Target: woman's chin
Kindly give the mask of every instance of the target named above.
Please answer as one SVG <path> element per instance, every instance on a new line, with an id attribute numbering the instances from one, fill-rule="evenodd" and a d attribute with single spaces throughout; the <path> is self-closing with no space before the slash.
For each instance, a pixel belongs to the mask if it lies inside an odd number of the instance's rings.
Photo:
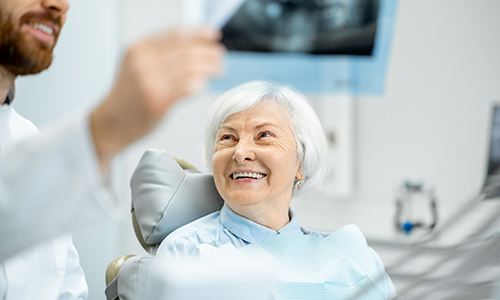
<path id="1" fill-rule="evenodd" d="M 228 196 L 230 197 L 225 197 L 225 200 L 231 208 L 231 205 L 240 207 L 244 206 L 248 206 L 256 204 L 260 202 L 260 197 L 257 197 L 257 195 L 253 195 L 250 193 L 246 192 L 243 192 L 235 194 Z"/>

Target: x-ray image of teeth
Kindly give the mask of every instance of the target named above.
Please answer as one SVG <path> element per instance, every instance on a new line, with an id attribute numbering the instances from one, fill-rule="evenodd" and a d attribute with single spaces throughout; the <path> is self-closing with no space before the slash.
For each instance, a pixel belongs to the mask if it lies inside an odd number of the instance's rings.
<path id="1" fill-rule="evenodd" d="M 372 55 L 374 45 L 379 7 L 379 0 L 246 0 L 223 27 L 223 42 L 229 50 L 268 52 L 298 52 L 314 54 L 366 55 Z"/>

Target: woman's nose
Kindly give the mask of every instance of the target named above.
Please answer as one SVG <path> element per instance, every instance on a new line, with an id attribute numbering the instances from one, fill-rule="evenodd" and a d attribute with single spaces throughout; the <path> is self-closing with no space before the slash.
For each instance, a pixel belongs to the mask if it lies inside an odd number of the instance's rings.
<path id="1" fill-rule="evenodd" d="M 253 147 L 250 142 L 240 140 L 236 146 L 234 150 L 233 159 L 236 163 L 241 164 L 245 164 L 246 162 L 255 160 L 255 153 Z"/>

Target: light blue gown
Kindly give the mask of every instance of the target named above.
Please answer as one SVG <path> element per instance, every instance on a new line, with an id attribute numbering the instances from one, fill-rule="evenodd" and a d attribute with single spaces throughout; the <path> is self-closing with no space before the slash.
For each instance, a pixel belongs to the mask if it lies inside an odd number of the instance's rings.
<path id="1" fill-rule="evenodd" d="M 303 282 L 279 280 L 273 290 L 274 299 L 305 299 L 309 300 L 322 299 L 388 299 L 395 295 L 395 289 L 378 255 L 368 246 L 365 238 L 357 226 L 353 225 L 347 225 L 329 234 L 306 230 L 300 227 L 296 217 L 291 213 L 291 221 L 285 226 L 279 230 L 275 231 L 236 214 L 225 204 L 221 211 L 210 214 L 176 230 L 164 240 L 158 250 L 157 257 L 198 257 L 206 247 L 219 248 L 229 244 L 244 251 L 263 250 L 280 263 L 307 280 Z"/>

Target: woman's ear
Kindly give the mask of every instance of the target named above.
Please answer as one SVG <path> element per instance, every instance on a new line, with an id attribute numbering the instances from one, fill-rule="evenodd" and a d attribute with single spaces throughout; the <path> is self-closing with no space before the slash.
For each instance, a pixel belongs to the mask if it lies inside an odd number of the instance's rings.
<path id="1" fill-rule="evenodd" d="M 293 187 L 294 191 L 298 191 L 302 186 L 304 184 L 305 178 L 302 173 L 300 169 L 299 169 L 296 174 L 294 182 L 294 186 Z"/>
<path id="2" fill-rule="evenodd" d="M 297 171 L 295 176 L 295 180 L 303 180 L 305 178 L 302 171 L 302 167 L 299 167 Z"/>

